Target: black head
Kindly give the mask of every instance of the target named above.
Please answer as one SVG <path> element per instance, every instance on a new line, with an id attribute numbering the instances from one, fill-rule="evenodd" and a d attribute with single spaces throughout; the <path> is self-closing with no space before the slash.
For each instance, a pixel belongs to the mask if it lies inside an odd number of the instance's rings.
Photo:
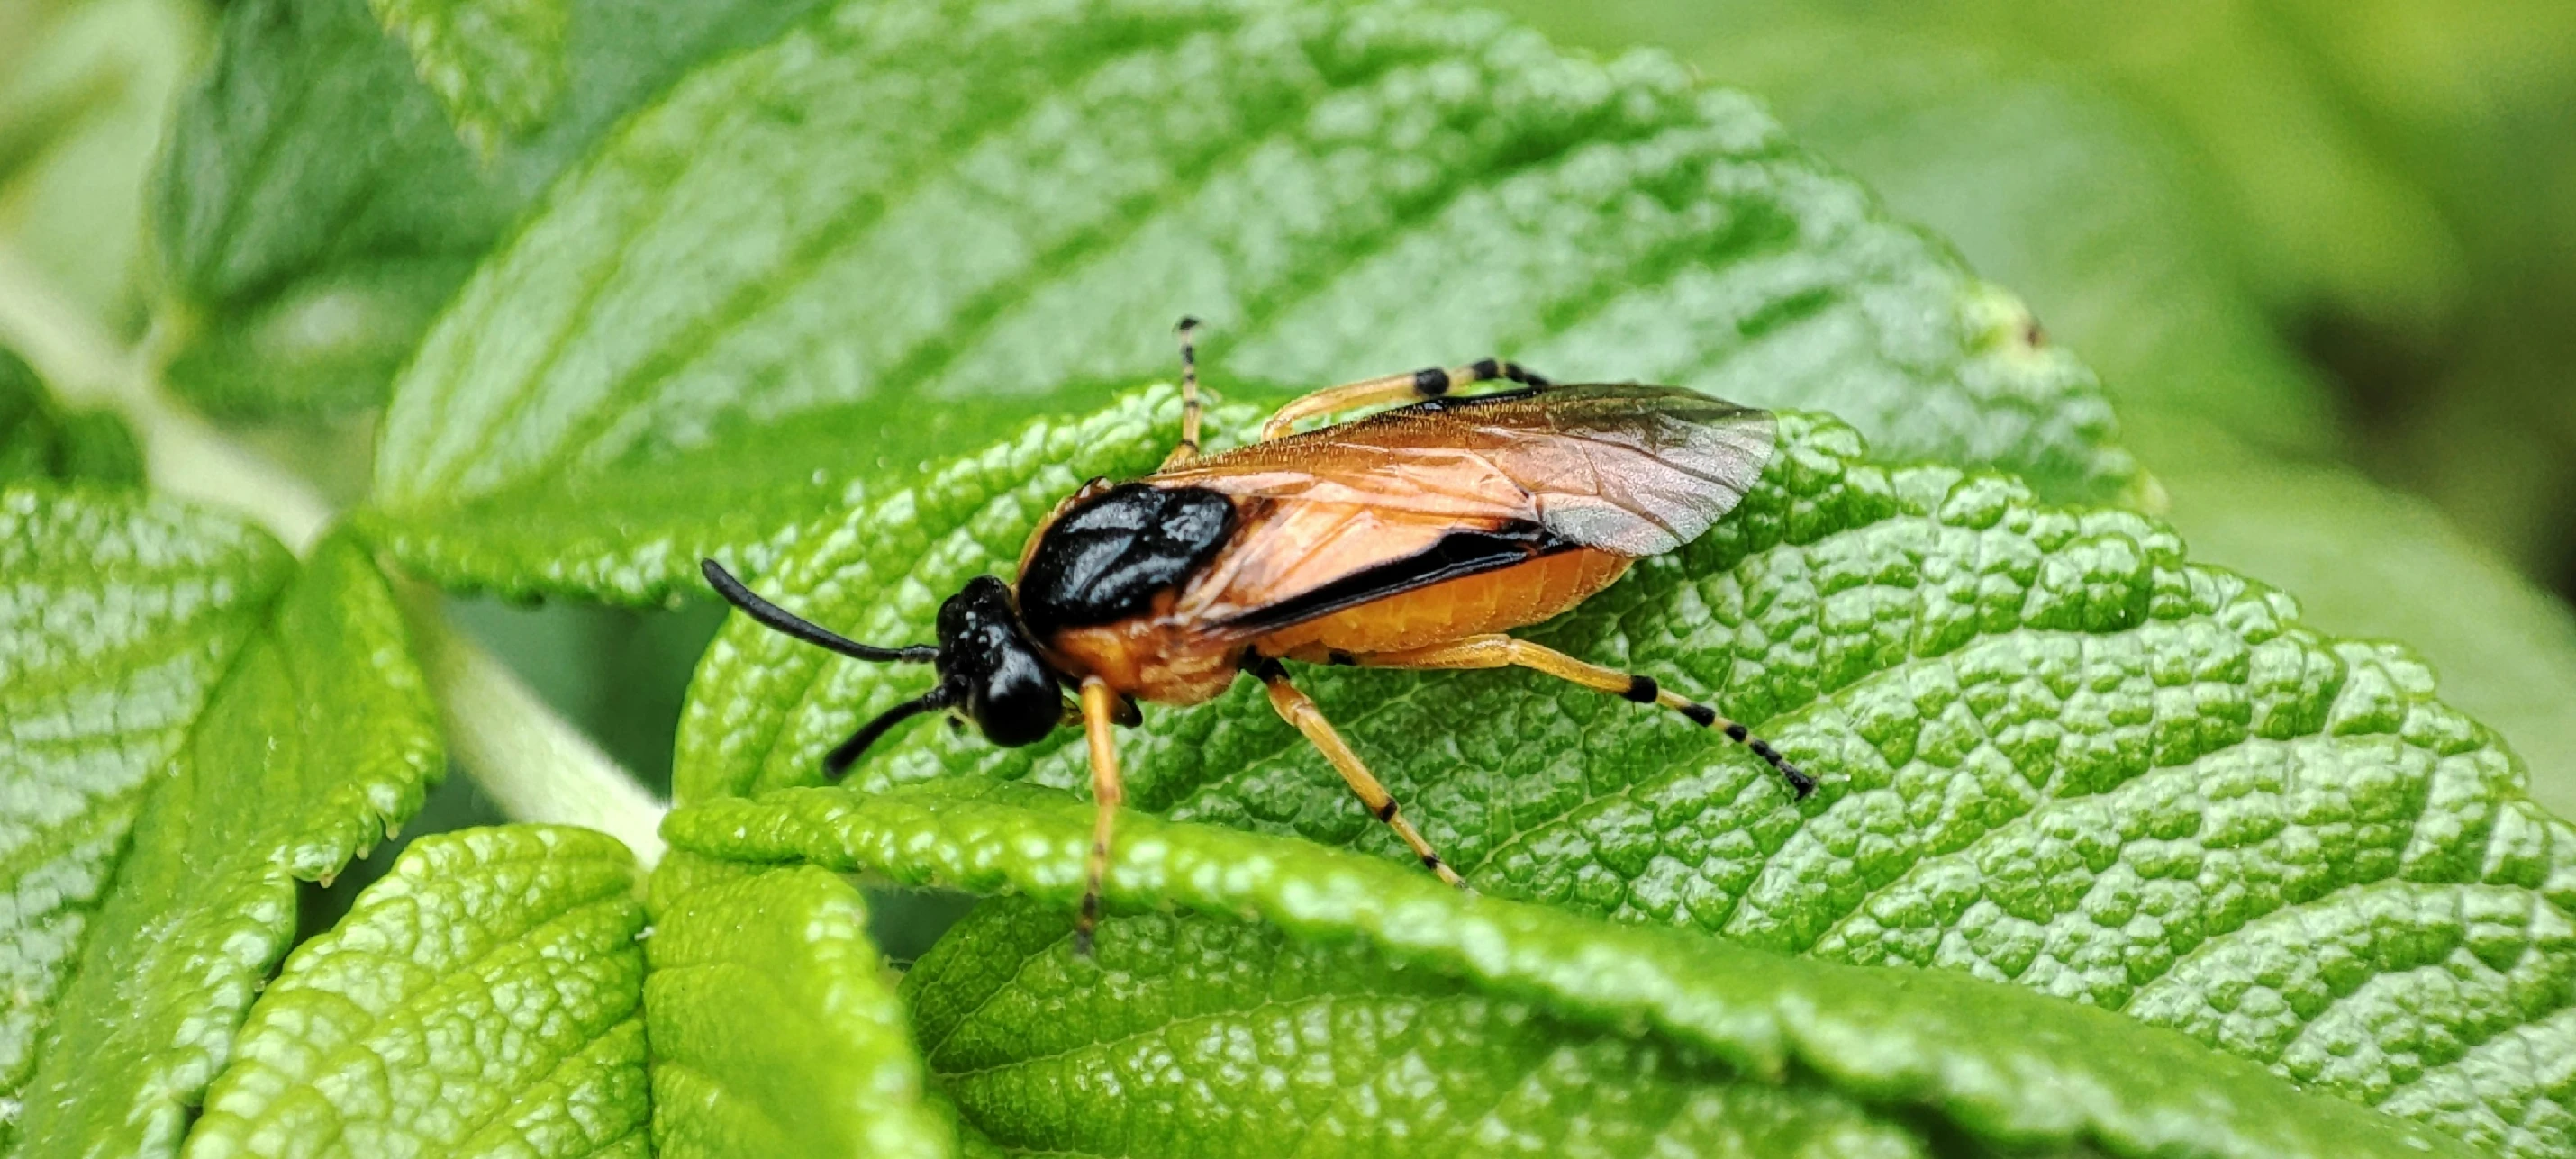
<path id="1" fill-rule="evenodd" d="M 1022 625 L 1010 588 L 989 574 L 971 579 L 963 590 L 943 603 L 937 618 L 939 690 L 995 743 L 1009 747 L 1026 745 L 1047 736 L 1064 717 L 1058 676 L 1044 661 Z"/>
<path id="2" fill-rule="evenodd" d="M 837 779 L 873 743 L 900 722 L 930 711 L 960 711 L 995 743 L 1016 748 L 1046 737 L 1064 718 L 1063 678 L 1048 666 L 1023 625 L 1010 587 L 992 576 L 979 576 L 943 603 L 937 618 L 938 645 L 886 648 L 856 643 L 777 607 L 753 593 L 711 559 L 701 566 L 711 585 L 730 602 L 767 627 L 846 656 L 874 662 L 932 662 L 940 681 L 924 695 L 897 705 L 867 722 L 825 758 L 826 773 Z"/>

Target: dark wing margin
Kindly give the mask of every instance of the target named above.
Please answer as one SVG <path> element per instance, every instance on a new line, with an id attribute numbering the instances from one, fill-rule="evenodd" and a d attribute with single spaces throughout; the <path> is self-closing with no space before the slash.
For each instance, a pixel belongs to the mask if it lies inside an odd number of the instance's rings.
<path id="1" fill-rule="evenodd" d="M 1224 623 L 1224 628 L 1253 632 L 1269 632 L 1448 580 L 1498 570 L 1579 546 L 1559 539 L 1536 525 L 1522 525 L 1495 531 L 1456 531 L 1443 536 L 1427 550 L 1368 566 L 1300 594 L 1260 607 Z"/>

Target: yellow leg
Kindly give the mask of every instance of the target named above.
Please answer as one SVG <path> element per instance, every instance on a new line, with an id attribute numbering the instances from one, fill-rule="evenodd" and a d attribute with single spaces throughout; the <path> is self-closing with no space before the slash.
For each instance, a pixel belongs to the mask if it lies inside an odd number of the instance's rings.
<path id="1" fill-rule="evenodd" d="M 1307 418 L 1360 408 L 1440 398 L 1456 387 L 1500 378 L 1538 388 L 1550 385 L 1548 380 L 1513 363 L 1489 358 L 1451 369 L 1433 368 L 1370 379 L 1317 391 L 1286 404 L 1266 421 L 1259 436 L 1263 442 L 1289 434 L 1294 424 Z"/>
<path id="2" fill-rule="evenodd" d="M 1123 801 L 1123 789 L 1113 728 L 1121 713 L 1122 698 L 1106 683 L 1096 678 L 1086 678 L 1081 686 L 1080 701 L 1091 766 L 1096 812 L 1093 839 L 1087 853 L 1085 887 L 1078 913 L 1074 942 L 1077 953 L 1086 957 L 1092 953 L 1093 934 L 1100 911 L 1103 886 L 1116 814 Z"/>
<path id="3" fill-rule="evenodd" d="M 1164 461 L 1163 467 L 1168 468 L 1197 458 L 1200 452 L 1202 413 L 1195 352 L 1194 332 L 1200 323 L 1195 317 L 1183 317 L 1177 326 L 1182 373 L 1182 436 L 1179 443 Z"/>
<path id="4" fill-rule="evenodd" d="M 1283 667 L 1275 660 L 1257 657 L 1245 667 L 1265 684 L 1271 703 L 1280 716 L 1303 734 L 1335 767 L 1371 814 L 1394 830 L 1427 867 L 1447 883 L 1464 888 L 1465 881 L 1441 859 L 1409 821 L 1400 816 L 1400 806 L 1326 720 L 1314 702 L 1291 684 Z"/>
<path id="5" fill-rule="evenodd" d="M 1640 703 L 1653 703 L 1677 711 L 1703 727 L 1717 728 L 1775 768 L 1787 781 L 1798 799 L 1805 799 L 1818 783 L 1741 724 L 1718 714 L 1714 709 L 1661 688 L 1652 677 L 1631 674 L 1585 662 L 1547 648 L 1499 634 L 1468 637 L 1445 644 L 1404 651 L 1358 655 L 1352 660 L 1359 665 L 1411 669 L 1470 669 L 1521 666 Z"/>

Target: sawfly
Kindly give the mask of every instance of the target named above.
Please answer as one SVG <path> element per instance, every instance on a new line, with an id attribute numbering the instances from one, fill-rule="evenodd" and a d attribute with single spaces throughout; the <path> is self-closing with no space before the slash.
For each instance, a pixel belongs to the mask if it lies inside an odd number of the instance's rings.
<path id="1" fill-rule="evenodd" d="M 935 644 L 887 648 L 856 643 L 765 601 L 710 559 L 702 571 L 721 596 L 766 627 L 859 661 L 931 663 L 939 679 L 929 691 L 868 721 L 824 760 L 835 779 L 894 725 L 929 712 L 961 714 L 997 745 L 1025 746 L 1076 720 L 1085 729 L 1097 812 L 1075 942 L 1087 953 L 1122 791 L 1114 726 L 1138 722 L 1137 701 L 1185 707 L 1214 699 L 1244 673 L 1261 681 L 1275 710 L 1319 750 L 1365 806 L 1446 882 L 1463 885 L 1290 675 L 1283 661 L 1429 670 L 1521 666 L 1640 703 L 1659 705 L 1748 747 L 1804 799 L 1817 782 L 1742 725 L 1645 677 L 1596 665 L 1505 634 L 1563 613 L 1617 580 L 1635 560 L 1687 545 L 1738 504 L 1774 452 L 1775 422 L 1769 413 L 1675 387 L 1622 384 L 1557 385 L 1511 362 L 1492 359 L 1355 382 L 1306 395 L 1271 415 L 1254 443 L 1211 456 L 1200 453 L 1201 409 L 1191 319 L 1180 324 L 1183 395 L 1181 440 L 1157 472 L 1132 481 L 1093 480 L 1062 501 L 1028 538 L 1014 583 L 979 575 L 939 609 Z M 1347 422 L 1294 434 L 1301 420 L 1398 404 Z M 1514 388 L 1475 396 L 1452 392 L 1491 380 Z"/>

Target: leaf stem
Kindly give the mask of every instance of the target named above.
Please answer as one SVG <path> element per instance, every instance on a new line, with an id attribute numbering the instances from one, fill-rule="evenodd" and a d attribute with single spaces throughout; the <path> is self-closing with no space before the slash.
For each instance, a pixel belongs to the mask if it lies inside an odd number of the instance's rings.
<path id="1" fill-rule="evenodd" d="M 14 344 L 66 401 L 117 409 L 135 427 L 152 483 L 166 492 L 250 516 L 302 555 L 331 520 L 330 505 L 302 478 L 227 437 L 204 418 L 166 398 L 150 360 L 150 342 L 123 347 L 76 306 L 68 302 L 6 245 L 0 245 L 0 339 Z"/>
<path id="2" fill-rule="evenodd" d="M 17 348 L 68 401 L 113 407 L 134 425 L 152 484 L 165 492 L 240 513 L 258 522 L 302 555 L 333 521 L 332 506 L 303 477 L 244 446 L 168 395 L 159 382 L 152 338 L 123 346 L 6 245 L 0 243 L 0 339 Z M 664 850 L 657 828 L 667 808 L 576 727 L 554 712 L 502 663 L 447 623 L 431 587 L 406 582 L 402 588 L 423 666 L 440 701 L 450 752 L 512 819 L 584 825 L 624 841 L 649 868 Z"/>
<path id="3" fill-rule="evenodd" d="M 577 825 L 605 832 L 625 843 L 648 871 L 666 848 L 657 830 L 669 805 L 655 798 L 587 736 L 557 715 L 510 668 L 447 623 L 436 588 L 416 581 L 401 581 L 402 598 L 426 675 L 439 705 L 451 755 L 512 819 Z"/>

